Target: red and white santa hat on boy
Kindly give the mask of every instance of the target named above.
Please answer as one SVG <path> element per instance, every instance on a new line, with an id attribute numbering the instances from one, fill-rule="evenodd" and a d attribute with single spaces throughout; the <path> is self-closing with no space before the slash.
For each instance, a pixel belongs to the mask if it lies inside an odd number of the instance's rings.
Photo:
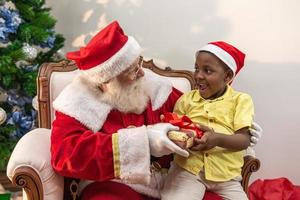
<path id="1" fill-rule="evenodd" d="M 223 41 L 218 41 L 214 42 L 211 42 L 206 45 L 199 50 L 198 52 L 202 51 L 206 51 L 212 53 L 225 63 L 234 73 L 236 75 L 244 65 L 245 54 L 238 49 L 231 45 Z"/>
<path id="2" fill-rule="evenodd" d="M 98 83 L 102 83 L 107 81 L 115 77 L 130 66 L 140 55 L 141 51 L 141 48 L 137 41 L 131 36 L 124 35 L 124 32 L 116 20 L 108 25 L 92 38 L 86 46 L 77 51 L 67 53 L 66 57 L 71 60 L 75 61 L 79 69 L 92 80 L 96 81 Z"/>

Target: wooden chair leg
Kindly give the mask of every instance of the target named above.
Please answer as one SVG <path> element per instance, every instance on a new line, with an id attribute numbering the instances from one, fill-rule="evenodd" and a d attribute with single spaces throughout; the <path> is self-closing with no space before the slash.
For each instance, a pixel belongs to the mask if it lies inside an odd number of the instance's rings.
<path id="1" fill-rule="evenodd" d="M 260 161 L 256 158 L 252 156 L 245 156 L 244 159 L 244 165 L 242 169 L 242 178 L 241 184 L 243 188 L 247 195 L 248 195 L 248 186 L 250 177 L 252 173 L 258 171 L 260 167 Z"/>

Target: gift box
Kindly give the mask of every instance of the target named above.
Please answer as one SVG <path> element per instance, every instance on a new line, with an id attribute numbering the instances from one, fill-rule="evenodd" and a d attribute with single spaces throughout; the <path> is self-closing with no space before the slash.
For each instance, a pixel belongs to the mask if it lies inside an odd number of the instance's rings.
<path id="1" fill-rule="evenodd" d="M 184 149 L 187 149 L 193 146 L 194 142 L 194 139 L 196 135 L 192 132 L 192 134 L 190 131 L 181 129 L 178 131 L 169 131 L 168 134 L 169 139 L 173 141 L 173 142 L 179 146 Z"/>
<path id="2" fill-rule="evenodd" d="M 168 133 L 168 137 L 175 143 L 182 148 L 187 149 L 193 146 L 194 139 L 195 137 L 200 138 L 202 137 L 203 133 L 198 127 L 197 124 L 193 123 L 191 119 L 184 115 L 180 117 L 175 113 L 164 113 L 161 117 L 162 122 L 169 123 L 180 128 L 178 131 L 169 131 Z"/>

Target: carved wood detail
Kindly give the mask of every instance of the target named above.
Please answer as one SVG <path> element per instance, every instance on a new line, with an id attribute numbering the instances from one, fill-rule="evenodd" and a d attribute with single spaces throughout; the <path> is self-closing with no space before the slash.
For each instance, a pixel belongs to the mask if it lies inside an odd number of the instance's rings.
<path id="1" fill-rule="evenodd" d="M 32 168 L 25 166 L 24 166 L 16 169 L 14 175 L 12 179 L 12 183 L 17 187 L 23 188 L 25 191 L 28 198 L 28 200 L 43 200 L 43 188 L 41 180 L 38 174 Z"/>
<path id="2" fill-rule="evenodd" d="M 260 167 L 260 161 L 256 158 L 252 156 L 245 156 L 244 159 L 244 164 L 242 168 L 242 178 L 241 184 L 243 188 L 247 195 L 248 195 L 248 186 L 250 177 L 254 171 L 255 172 L 258 171 Z"/>

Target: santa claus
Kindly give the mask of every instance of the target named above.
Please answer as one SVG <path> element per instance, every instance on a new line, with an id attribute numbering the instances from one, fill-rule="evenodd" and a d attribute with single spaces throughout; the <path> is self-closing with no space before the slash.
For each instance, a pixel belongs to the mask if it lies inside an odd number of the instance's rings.
<path id="1" fill-rule="evenodd" d="M 174 153 L 187 157 L 189 154 L 186 150 L 182 149 L 168 139 L 167 132 L 171 130 L 178 130 L 178 128 L 167 123 L 160 123 L 160 115 L 166 112 L 172 112 L 175 102 L 183 94 L 172 87 L 171 83 L 156 78 L 155 80 L 146 74 L 141 67 L 142 63 L 141 48 L 133 37 L 125 35 L 119 24 L 115 21 L 104 28 L 84 47 L 77 51 L 68 53 L 67 58 L 75 61 L 81 73 L 62 91 L 53 104 L 56 111 L 56 117 L 52 125 L 51 146 L 51 162 L 55 171 L 63 176 L 78 178 L 82 180 L 82 185 L 81 199 L 85 200 L 116 199 L 144 199 L 159 198 L 163 180 L 161 171 L 152 168 L 150 160 Z M 255 129 L 255 135 L 259 134 Z"/>

